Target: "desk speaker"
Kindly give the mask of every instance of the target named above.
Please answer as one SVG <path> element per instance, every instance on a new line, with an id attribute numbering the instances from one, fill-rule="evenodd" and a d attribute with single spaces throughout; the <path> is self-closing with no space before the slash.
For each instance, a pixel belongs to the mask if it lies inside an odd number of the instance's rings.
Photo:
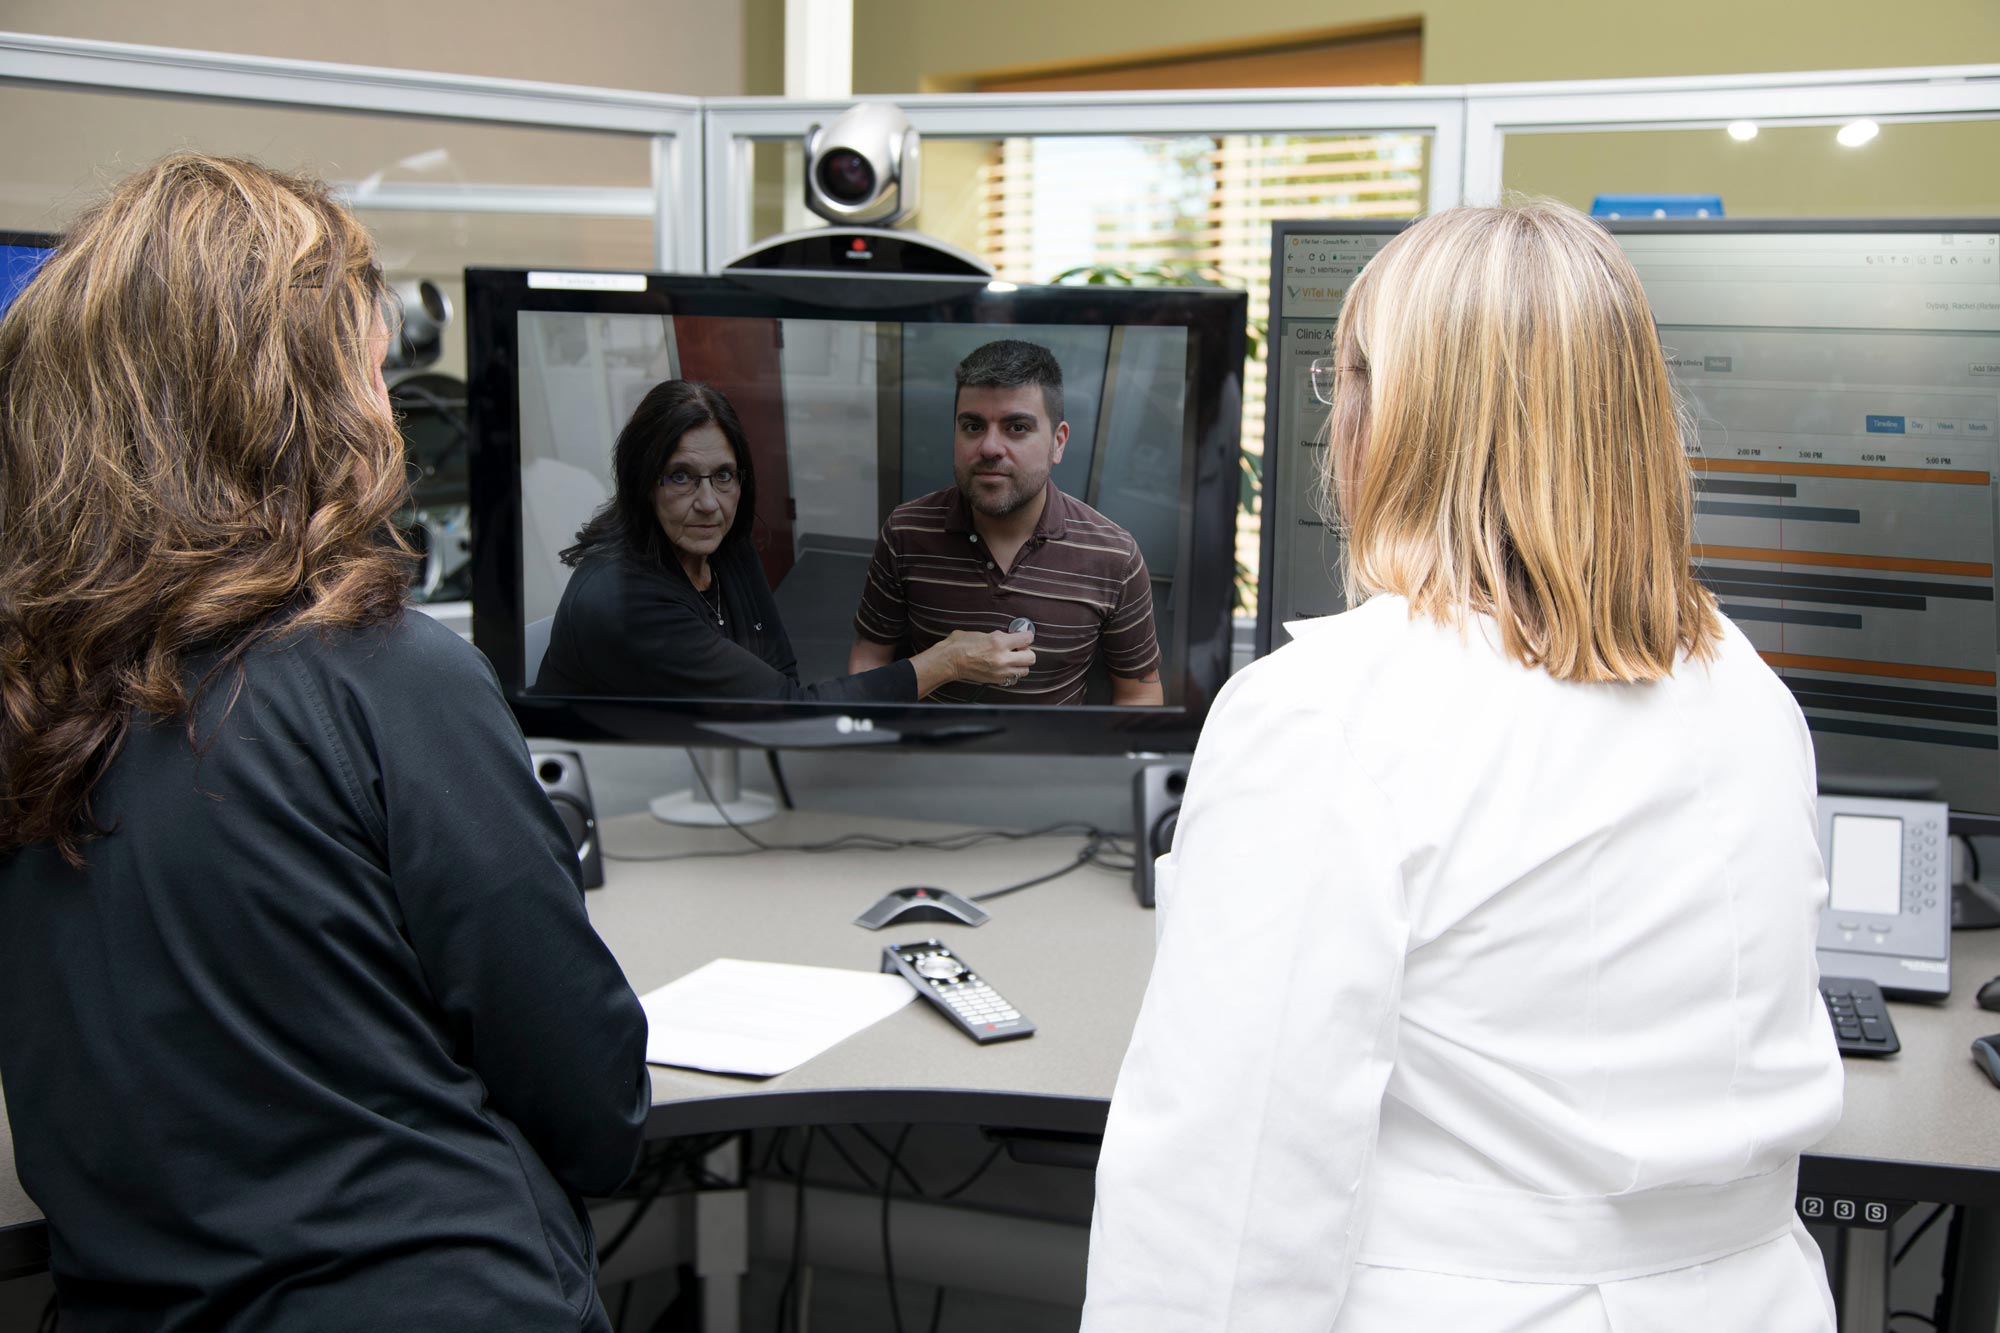
<path id="1" fill-rule="evenodd" d="M 1157 764 L 1146 766 L 1134 774 L 1134 834 L 1136 845 L 1133 874 L 1135 893 L 1141 906 L 1151 908 L 1155 906 L 1154 859 L 1170 851 L 1188 771 L 1181 765 Z"/>
<path id="2" fill-rule="evenodd" d="M 531 753 L 531 762 L 537 778 L 576 848 L 583 888 L 591 889 L 603 886 L 604 875 L 593 805 L 580 755 L 569 751 L 542 751 Z"/>

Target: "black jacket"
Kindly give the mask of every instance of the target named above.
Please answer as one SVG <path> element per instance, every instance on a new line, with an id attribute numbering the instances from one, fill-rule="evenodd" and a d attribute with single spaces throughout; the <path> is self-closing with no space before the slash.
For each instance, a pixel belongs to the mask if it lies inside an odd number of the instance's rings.
<path id="1" fill-rule="evenodd" d="M 202 705 L 205 753 L 192 752 L 183 721 L 135 727 L 92 800 L 110 835 L 86 844 L 87 870 L 71 871 L 45 846 L 0 859 L 0 1066 L 21 1180 L 48 1219 L 65 1330 L 284 1329 L 568 1330 L 607 1327 L 594 1290 L 594 1246 L 576 1196 L 615 1189 L 634 1163 L 649 1102 L 642 1010 L 586 917 L 570 843 L 530 770 L 522 737 L 482 656 L 428 616 L 412 613 L 374 630 L 292 637 L 251 654 L 241 698 L 218 726 L 227 678 Z"/>
<path id="2" fill-rule="evenodd" d="M 866 672 L 808 685 L 799 683 L 797 661 L 756 553 L 746 541 L 725 545 L 709 561 L 723 602 L 721 627 L 713 609 L 676 563 L 662 564 L 621 548 L 608 547 L 585 554 L 567 583 L 552 622 L 549 644 L 533 688 L 539 693 L 636 697 L 889 702 L 916 701 L 916 670 L 906 659 Z"/>

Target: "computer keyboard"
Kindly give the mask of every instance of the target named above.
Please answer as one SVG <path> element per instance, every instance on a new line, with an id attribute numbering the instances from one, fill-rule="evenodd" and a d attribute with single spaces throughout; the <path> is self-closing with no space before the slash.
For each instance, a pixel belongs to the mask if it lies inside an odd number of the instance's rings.
<path id="1" fill-rule="evenodd" d="M 1872 980 L 1823 976 L 1818 985 L 1834 1025 L 1839 1052 L 1844 1056 L 1886 1056 L 1899 1052 L 1900 1044 L 1879 986 Z"/>

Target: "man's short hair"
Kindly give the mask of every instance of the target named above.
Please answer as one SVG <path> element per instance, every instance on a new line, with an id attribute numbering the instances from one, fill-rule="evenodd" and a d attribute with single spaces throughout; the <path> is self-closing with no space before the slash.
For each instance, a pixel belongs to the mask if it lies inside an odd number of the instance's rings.
<path id="1" fill-rule="evenodd" d="M 1014 388 L 1032 386 L 1040 388 L 1049 417 L 1049 429 L 1065 420 L 1062 389 L 1062 371 L 1053 353 L 1046 346 L 1022 340 L 1004 339 L 987 343 L 972 352 L 958 364 L 955 374 L 956 388 Z"/>

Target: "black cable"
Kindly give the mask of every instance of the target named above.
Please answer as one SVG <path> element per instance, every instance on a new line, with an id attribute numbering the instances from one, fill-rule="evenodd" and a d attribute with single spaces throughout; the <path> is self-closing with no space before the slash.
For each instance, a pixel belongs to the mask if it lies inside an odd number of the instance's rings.
<path id="1" fill-rule="evenodd" d="M 779 1128 L 772 1135 L 768 1143 L 762 1159 L 755 1169 L 755 1173 L 761 1174 L 767 1171 L 776 1159 L 782 1168 L 782 1161 L 779 1154 L 790 1132 L 788 1128 Z"/>
<path id="2" fill-rule="evenodd" d="M 703 1183 L 700 1174 L 702 1160 L 733 1136 L 725 1134 L 695 1139 L 671 1140 L 662 1151 L 644 1160 L 627 1187 L 611 1198 L 637 1198 L 634 1209 L 610 1240 L 599 1247 L 598 1262 L 600 1268 L 622 1249 L 656 1202 L 663 1198 L 689 1192 Z M 681 1175 L 688 1178 L 681 1189 L 670 1188 Z"/>
<path id="3" fill-rule="evenodd" d="M 727 815 L 706 774 L 691 752 L 687 752 L 697 783 L 728 827 L 749 843 L 751 847 L 644 855 L 603 852 L 607 859 L 632 862 L 654 862 L 735 857 L 775 851 L 815 854 L 855 850 L 891 851 L 910 849 L 950 851 L 966 850 L 993 841 L 1020 841 L 1072 832 L 1115 843 L 1117 836 L 1085 821 L 1067 820 L 1027 830 L 986 829 L 965 831 L 933 838 L 896 838 L 859 831 L 815 843 L 776 843 L 766 842 Z"/>
<path id="4" fill-rule="evenodd" d="M 1121 873 L 1129 873 L 1139 864 L 1136 844 L 1130 849 L 1124 846 L 1125 839 L 1107 833 L 1098 838 L 1098 849 L 1092 853 L 1091 862 L 1099 867 Z M 1107 857 L 1104 853 L 1108 850 L 1112 855 Z"/>
<path id="5" fill-rule="evenodd" d="M 765 842 L 734 821 L 717 798 L 705 771 L 690 751 L 689 762 L 703 793 L 727 826 L 752 845 L 748 848 L 633 856 L 601 851 L 601 855 L 612 861 L 655 862 L 752 855 L 762 852 L 824 853 L 848 850 L 888 851 L 910 849 L 962 851 L 989 841 L 1019 841 L 1076 831 L 1086 835 L 1086 844 L 1070 863 L 1050 873 L 971 896 L 969 901 L 982 902 L 1052 881 L 1091 863 L 1116 871 L 1131 871 L 1133 863 L 1105 860 L 1104 849 L 1120 850 L 1118 836 L 1081 821 L 1064 821 L 1030 830 L 976 830 L 935 838 L 894 839 L 868 833 L 853 833 L 818 843 L 785 844 Z"/>
<path id="6" fill-rule="evenodd" d="M 52 1292 L 45 1305 L 37 1322 L 37 1333 L 55 1333 L 59 1326 L 59 1315 L 58 1296 Z"/>
<path id="7" fill-rule="evenodd" d="M 854 1130 L 887 1160 L 889 1177 L 900 1173 L 916 1196 L 923 1197 L 927 1195 L 927 1191 L 911 1172 L 898 1161 L 899 1153 L 893 1153 L 871 1134 L 865 1126 L 855 1125 Z"/>
<path id="8" fill-rule="evenodd" d="M 814 843 L 772 843 L 764 841 L 729 817 L 716 797 L 704 769 L 688 753 L 697 781 L 728 827 L 750 844 L 752 848 L 642 856 L 619 856 L 612 859 L 655 861 L 748 855 L 757 852 L 780 851 L 806 853 L 824 853 L 851 850 L 891 850 L 918 849 L 952 851 L 964 850 L 992 841 L 1016 841 L 1071 832 L 1105 837 L 1104 831 L 1084 821 L 1063 821 L 1029 830 L 973 830 L 932 838 L 901 838 L 858 832 Z"/>
<path id="9" fill-rule="evenodd" d="M 1910 1232 L 1896 1249 L 1891 1258 L 1892 1267 L 1902 1261 L 1906 1255 L 1931 1226 L 1941 1218 L 1950 1206 L 1941 1204 L 1934 1206 L 1933 1211 L 1917 1226 Z"/>
<path id="10" fill-rule="evenodd" d="M 611 1240 L 599 1248 L 598 1263 L 601 1272 L 603 1265 L 620 1250 L 658 1199 L 664 1196 L 664 1191 L 657 1191 L 637 1200 L 631 1213 Z"/>
<path id="11" fill-rule="evenodd" d="M 470 402 L 463 398 L 447 398 L 407 380 L 389 388 L 391 400 L 401 398 L 413 401 L 417 406 L 427 409 L 454 431 L 454 445 L 469 445 L 471 436 L 468 419 L 465 414 Z"/>
<path id="12" fill-rule="evenodd" d="M 880 1226 L 884 1271 L 895 1333 L 904 1333 L 894 1271 L 891 1232 L 891 1206 L 895 1173 L 901 1153 L 914 1126 L 906 1124 L 901 1129 L 889 1158 L 890 1170 L 885 1173 L 881 1195 Z"/>
<path id="13" fill-rule="evenodd" d="M 636 1282 L 636 1278 L 627 1281 L 623 1286 L 623 1293 L 620 1300 L 618 1312 L 613 1325 L 615 1333 L 623 1333 L 633 1293 L 633 1289 Z"/>
<path id="14" fill-rule="evenodd" d="M 727 859 L 776 852 L 819 854 L 852 851 L 928 850 L 950 852 L 964 851 L 993 841 L 1025 841 L 1067 833 L 1087 835 L 1101 831 L 1075 821 L 1027 830 L 981 829 L 935 838 L 896 839 L 857 831 L 815 844 L 764 844 L 743 848 L 730 848 L 655 854 L 604 852 L 606 859 L 628 862 L 664 862 L 701 859 Z"/>
<path id="15" fill-rule="evenodd" d="M 818 1136 L 814 1128 L 808 1127 L 801 1155 L 795 1189 L 793 1223 L 793 1245 L 791 1259 L 791 1279 L 793 1286 L 793 1326 L 795 1330 L 803 1328 L 805 1320 L 803 1285 L 803 1271 L 805 1264 L 806 1201 L 808 1172 L 810 1157 Z"/>
<path id="16" fill-rule="evenodd" d="M 831 1126 L 822 1128 L 823 1136 L 828 1144 L 841 1158 L 860 1181 L 871 1190 L 879 1188 L 879 1183 L 861 1167 L 841 1144 L 835 1135 Z"/>
<path id="17" fill-rule="evenodd" d="M 920 1198 L 943 1200 L 954 1199 L 967 1190 L 990 1169 L 1005 1148 L 997 1143 L 966 1178 L 940 1193 L 931 1192 L 903 1165 L 892 1156 L 891 1152 L 863 1126 L 850 1127 L 888 1161 L 892 1172 L 901 1175 L 913 1193 Z M 879 1183 L 842 1151 L 842 1155 L 852 1170 L 872 1189 L 880 1189 Z M 826 1138 L 840 1151 L 830 1128 L 822 1130 Z"/>
<path id="18" fill-rule="evenodd" d="M 1068 875 L 1093 862 L 1101 845 L 1103 835 L 1093 831 L 1085 845 L 1068 864 L 1052 872 L 1010 885 L 969 896 L 971 902 L 983 902 L 1045 883 Z"/>
<path id="19" fill-rule="evenodd" d="M 928 1328 L 928 1333 L 939 1333 L 946 1290 L 943 1286 L 939 1286 L 935 1294 L 932 1313 Z"/>
<path id="20" fill-rule="evenodd" d="M 604 859 L 621 862 L 652 863 L 702 859 L 730 859 L 772 852 L 819 854 L 853 851 L 884 851 L 923 850 L 958 852 L 996 841 L 1024 841 L 1070 833 L 1090 836 L 1104 832 L 1078 820 L 1026 830 L 984 829 L 937 837 L 898 839 L 859 831 L 814 844 L 757 843 L 751 847 L 702 850 L 654 854 L 634 854 L 603 851 Z M 749 837 L 740 826 L 735 830 Z"/>
<path id="21" fill-rule="evenodd" d="M 766 749 L 764 753 L 769 771 L 774 783 L 782 808 L 793 811 L 796 807 L 782 770 L 778 752 L 774 749 Z"/>
<path id="22" fill-rule="evenodd" d="M 1955 1208 L 1947 1225 L 1944 1252 L 1939 1285 L 1933 1303 L 1932 1312 L 1938 1328 L 1952 1328 L 1955 1303 L 1954 1296 L 1962 1259 L 1968 1263 L 1981 1261 L 1966 1253 L 1964 1243 L 1967 1210 Z"/>
<path id="23" fill-rule="evenodd" d="M 980 1179 L 994 1163 L 1003 1151 L 1004 1145 L 996 1143 L 984 1160 L 962 1182 L 934 1197 L 940 1200 L 948 1200 L 956 1198 Z"/>
<path id="24" fill-rule="evenodd" d="M 807 1170 L 812 1150 L 818 1136 L 816 1128 L 808 1126 L 796 1178 L 794 1197 L 792 1250 L 784 1292 L 790 1295 L 791 1328 L 796 1332 L 804 1326 L 802 1279 L 805 1255 L 805 1227 Z M 785 1303 L 781 1297 L 780 1308 L 781 1320 L 785 1309 Z"/>

